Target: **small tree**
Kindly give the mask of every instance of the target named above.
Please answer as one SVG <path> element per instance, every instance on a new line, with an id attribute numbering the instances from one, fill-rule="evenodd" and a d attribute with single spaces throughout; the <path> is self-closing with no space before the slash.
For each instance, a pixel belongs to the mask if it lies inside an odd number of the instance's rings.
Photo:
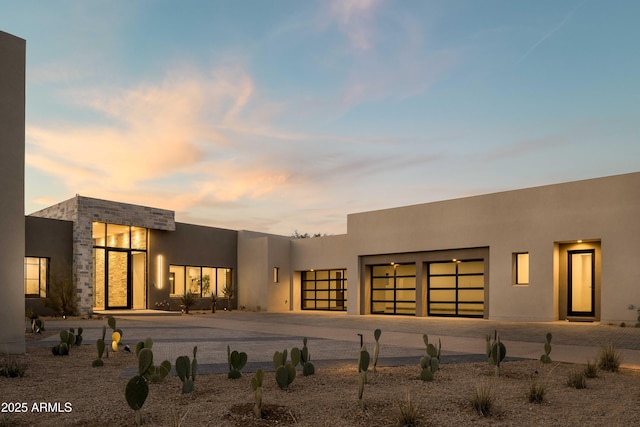
<path id="1" fill-rule="evenodd" d="M 231 301 L 235 296 L 235 287 L 232 283 L 227 283 L 222 290 L 223 293 L 227 299 L 227 308 L 230 312 L 231 310 Z"/>
<path id="2" fill-rule="evenodd" d="M 74 282 L 72 278 L 71 268 L 63 270 L 67 273 L 57 275 L 52 278 L 45 301 L 45 306 L 54 310 L 64 317 L 77 314 L 77 290 Z"/>

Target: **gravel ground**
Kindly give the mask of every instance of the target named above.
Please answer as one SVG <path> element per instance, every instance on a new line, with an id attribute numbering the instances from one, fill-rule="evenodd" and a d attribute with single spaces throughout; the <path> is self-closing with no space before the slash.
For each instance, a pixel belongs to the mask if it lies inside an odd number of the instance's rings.
<path id="1" fill-rule="evenodd" d="M 261 426 L 284 425 L 315 426 L 397 426 L 401 406 L 406 406 L 409 395 L 417 413 L 417 426 L 511 425 L 516 426 L 563 426 L 640 425 L 640 372 L 625 369 L 617 373 L 600 372 L 598 378 L 588 379 L 586 389 L 573 389 L 566 384 L 571 371 L 583 370 L 584 366 L 560 363 L 543 364 L 538 361 L 516 361 L 503 363 L 502 374 L 496 378 L 493 367 L 485 363 L 443 364 L 432 382 L 426 383 L 419 380 L 419 366 L 380 367 L 375 374 L 369 371 L 364 393 L 365 410 L 360 407 L 357 397 L 357 361 L 317 370 L 314 376 L 303 377 L 300 371 L 287 392 L 277 388 L 273 372 L 266 372 L 264 380 L 263 419 L 253 417 L 253 392 L 249 384 L 254 373 L 245 372 L 239 380 L 231 380 L 220 374 L 198 375 L 194 393 L 181 395 L 181 381 L 172 375 L 159 384 L 150 384 L 149 396 L 142 409 L 144 426 Z M 53 356 L 49 348 L 29 346 L 27 355 L 0 357 L 6 361 L 12 359 L 28 367 L 23 378 L 0 378 L 0 391 L 3 397 L 0 425 L 41 426 L 59 425 L 72 426 L 88 426 L 101 425 L 122 426 L 134 425 L 134 413 L 125 402 L 124 391 L 128 379 L 124 369 L 137 366 L 135 355 L 126 352 L 110 353 L 101 369 L 90 366 L 97 354 L 94 344 L 72 348 L 70 356 Z M 482 417 L 471 407 L 470 398 L 478 385 L 488 385 L 495 398 L 491 417 Z M 546 388 L 546 395 L 542 404 L 528 403 L 528 392 L 533 381 Z M 198 360 L 200 364 L 213 361 Z"/>

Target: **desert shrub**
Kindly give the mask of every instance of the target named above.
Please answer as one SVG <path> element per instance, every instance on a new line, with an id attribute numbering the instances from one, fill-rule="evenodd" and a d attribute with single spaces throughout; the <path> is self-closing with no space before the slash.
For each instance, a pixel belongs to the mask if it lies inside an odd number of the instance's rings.
<path id="1" fill-rule="evenodd" d="M 491 416 L 493 409 L 493 405 L 495 401 L 495 394 L 492 387 L 487 384 L 481 384 L 476 386 L 476 388 L 470 400 L 472 406 L 477 413 L 482 416 L 486 417 Z"/>
<path id="2" fill-rule="evenodd" d="M 77 300 L 77 291 L 76 286 L 70 274 L 53 278 L 50 284 L 45 301 L 45 306 L 54 310 L 64 317 L 76 315 L 78 313 Z"/>
<path id="3" fill-rule="evenodd" d="M 532 382 L 529 389 L 528 396 L 528 401 L 531 403 L 536 403 L 540 404 L 544 402 L 544 397 L 546 394 L 546 386 L 543 384 L 535 382 Z"/>
<path id="4" fill-rule="evenodd" d="M 622 358 L 622 356 L 619 351 L 615 348 L 613 344 L 609 343 L 609 344 L 602 346 L 600 349 L 598 357 L 598 367 L 605 371 L 614 372 L 618 372 Z"/>
<path id="5" fill-rule="evenodd" d="M 586 388 L 586 378 L 584 372 L 575 370 L 571 371 L 567 379 L 567 386 L 577 389 L 582 389 Z"/>
<path id="6" fill-rule="evenodd" d="M 24 377 L 26 373 L 28 365 L 25 363 L 19 362 L 12 356 L 4 356 L 2 360 L 2 364 L 0 366 L 0 376 L 8 377 L 13 378 L 20 377 Z"/>
<path id="7" fill-rule="evenodd" d="M 407 402 L 399 404 L 397 420 L 397 425 L 400 427 L 414 427 L 418 425 L 418 413 L 419 411 L 417 406 L 413 404 L 410 394 L 407 394 Z"/>
<path id="8" fill-rule="evenodd" d="M 588 378 L 596 378 L 598 375 L 598 367 L 596 363 L 589 360 L 587 360 L 587 363 L 584 369 L 584 375 Z"/>
<path id="9" fill-rule="evenodd" d="M 197 300 L 197 298 L 195 294 L 190 291 L 188 291 L 180 297 L 181 308 L 184 310 L 184 313 L 188 314 L 191 307 L 192 307 L 196 304 Z"/>

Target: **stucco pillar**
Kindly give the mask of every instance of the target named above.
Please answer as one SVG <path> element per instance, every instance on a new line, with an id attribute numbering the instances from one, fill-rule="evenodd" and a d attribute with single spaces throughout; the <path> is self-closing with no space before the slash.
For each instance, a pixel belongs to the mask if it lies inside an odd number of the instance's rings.
<path id="1" fill-rule="evenodd" d="M 25 77 L 26 41 L 6 33 L 0 31 L 0 147 L 2 151 L 0 158 L 0 234 L 2 238 L 2 255 L 0 259 L 0 331 L 0 353 L 25 353 L 24 288 L 25 225 L 24 206 L 25 115 Z"/>

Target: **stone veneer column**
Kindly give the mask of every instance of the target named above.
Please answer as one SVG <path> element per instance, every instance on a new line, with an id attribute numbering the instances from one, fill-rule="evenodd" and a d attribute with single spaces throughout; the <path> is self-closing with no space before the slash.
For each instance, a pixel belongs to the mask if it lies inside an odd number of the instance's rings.
<path id="1" fill-rule="evenodd" d="M 2 254 L 0 261 L 0 353 L 25 353 L 25 311 L 24 278 L 25 235 L 24 194 L 25 124 L 25 72 L 26 44 L 25 40 L 0 31 L 0 147 L 2 151 L 0 158 L 0 234 L 2 238 Z"/>

